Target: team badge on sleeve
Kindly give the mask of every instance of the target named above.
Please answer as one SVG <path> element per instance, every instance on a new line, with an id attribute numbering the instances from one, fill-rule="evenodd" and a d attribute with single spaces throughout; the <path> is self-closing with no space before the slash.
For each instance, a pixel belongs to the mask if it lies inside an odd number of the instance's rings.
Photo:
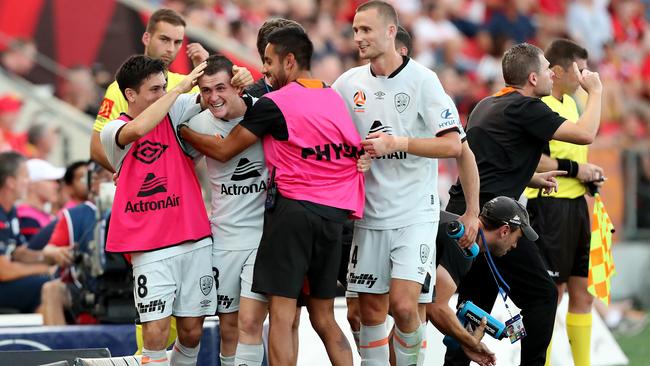
<path id="1" fill-rule="evenodd" d="M 99 109 L 98 115 L 101 116 L 105 118 L 110 118 L 110 116 L 114 103 L 115 102 L 107 98 L 104 98 Z"/>

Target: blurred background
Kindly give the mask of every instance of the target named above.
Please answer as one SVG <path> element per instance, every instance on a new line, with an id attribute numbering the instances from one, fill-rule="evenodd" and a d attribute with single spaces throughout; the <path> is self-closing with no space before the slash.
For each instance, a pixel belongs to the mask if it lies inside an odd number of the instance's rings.
<path id="1" fill-rule="evenodd" d="M 601 313 L 633 365 L 650 358 L 650 331 L 645 329 L 648 319 L 645 312 L 650 306 L 650 36 L 648 31 L 650 0 L 391 0 L 399 13 L 401 24 L 414 36 L 413 58 L 437 72 L 447 93 L 454 99 L 464 122 L 475 104 L 503 86 L 501 74 L 501 54 L 514 43 L 529 42 L 543 48 L 556 37 L 571 38 L 588 49 L 591 69 L 599 72 L 604 85 L 602 122 L 597 140 L 590 148 L 590 161 L 603 167 L 608 180 L 600 191 L 615 228 L 615 259 L 618 275 L 612 284 L 614 305 Z M 183 49 L 188 42 L 198 42 L 211 52 L 224 53 L 259 77 L 260 61 L 256 49 L 257 30 L 265 20 L 277 16 L 296 20 L 304 26 L 315 45 L 313 76 L 331 83 L 344 71 L 359 64 L 352 38 L 351 23 L 355 8 L 364 1 L 348 0 L 0 0 L 0 151 L 13 150 L 63 166 L 89 157 L 89 138 L 93 122 L 106 88 L 120 64 L 129 56 L 144 51 L 141 39 L 149 14 L 159 7 L 171 8 L 182 14 L 188 23 L 185 43 L 169 70 L 181 73 L 188 73 L 192 64 Z M 444 205 L 447 190 L 458 174 L 452 160 L 440 163 L 440 192 Z M 585 95 L 578 95 L 577 101 L 585 101 Z"/>

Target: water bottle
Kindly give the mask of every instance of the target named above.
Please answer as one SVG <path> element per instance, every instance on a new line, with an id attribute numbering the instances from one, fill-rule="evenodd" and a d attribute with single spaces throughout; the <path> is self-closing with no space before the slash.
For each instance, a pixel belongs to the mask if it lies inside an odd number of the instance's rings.
<path id="1" fill-rule="evenodd" d="M 457 220 L 455 220 L 448 223 L 447 228 L 447 235 L 456 241 L 461 238 L 464 234 L 464 227 L 463 223 Z M 461 248 L 463 253 L 466 258 L 473 258 L 477 256 L 479 252 L 479 247 L 477 243 L 473 243 L 470 247 L 466 248 Z"/>
<path id="2" fill-rule="evenodd" d="M 485 317 L 487 321 L 485 332 L 487 334 L 498 340 L 500 340 L 506 336 L 506 327 L 505 325 L 477 306 L 470 301 L 466 301 L 461 305 L 456 314 L 459 321 L 464 328 L 468 322 L 475 327 L 479 326 L 482 318 Z M 454 338 L 448 335 L 443 338 L 443 343 L 449 350 L 455 350 L 460 347 L 460 343 Z"/>

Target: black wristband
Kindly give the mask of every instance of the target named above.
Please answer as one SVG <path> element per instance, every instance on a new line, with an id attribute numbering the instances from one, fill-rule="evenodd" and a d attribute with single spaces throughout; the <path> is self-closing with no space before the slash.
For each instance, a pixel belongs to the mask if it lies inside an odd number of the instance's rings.
<path id="1" fill-rule="evenodd" d="M 568 159 L 556 159 L 558 164 L 558 170 L 565 171 L 567 171 L 567 176 L 570 177 L 575 177 L 578 175 L 579 165 L 578 163 L 572 160 Z"/>

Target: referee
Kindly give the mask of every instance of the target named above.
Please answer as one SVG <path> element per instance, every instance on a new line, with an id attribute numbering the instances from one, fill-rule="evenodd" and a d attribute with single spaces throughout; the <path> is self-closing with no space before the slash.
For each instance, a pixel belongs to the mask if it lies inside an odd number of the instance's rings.
<path id="1" fill-rule="evenodd" d="M 576 78 L 589 95 L 584 113 L 577 121 L 567 120 L 551 110 L 540 98 L 551 93 L 553 72 L 540 49 L 529 44 L 523 43 L 511 47 L 503 56 L 502 69 L 506 87 L 494 95 L 486 98 L 477 105 L 469 118 L 467 133 L 468 144 L 475 155 L 480 177 L 480 199 L 481 205 L 494 197 L 503 195 L 515 199 L 519 198 L 536 170 L 544 148 L 551 139 L 587 145 L 592 142 L 599 127 L 602 87 L 598 74 L 585 70 L 580 71 L 575 62 L 572 66 Z M 534 243 L 522 237 L 515 249 L 501 258 L 495 258 L 496 265 L 511 289 L 509 295 L 522 312 L 524 326 L 528 335 L 522 340 L 521 365 L 544 365 L 546 348 L 551 340 L 556 308 L 557 291 L 553 282 L 547 273 L 538 250 Z M 484 258 L 479 258 L 459 286 L 459 302 L 470 300 L 486 311 L 492 310 L 498 291 Z M 450 201 L 446 210 L 455 213 L 462 213 L 465 208 L 462 186 L 460 182 L 450 188 Z M 469 361 L 462 351 L 447 350 L 445 365 L 467 365 Z"/>
<path id="2" fill-rule="evenodd" d="M 587 286 L 590 238 L 591 234 L 589 211 L 584 195 L 588 192 L 585 185 L 603 178 L 603 169 L 587 162 L 587 146 L 552 140 L 547 145 L 538 166 L 538 171 L 543 171 L 559 169 L 569 172 L 567 177 L 558 177 L 559 190 L 549 195 L 544 195 L 537 189 L 527 189 L 528 207 L 533 225 L 541 235 L 537 242 L 549 274 L 556 284 L 559 302 L 567 288 L 569 293 L 569 306 L 566 321 L 566 326 L 575 366 L 590 366 L 590 349 L 593 296 L 588 293 Z M 572 62 L 576 63 L 579 69 L 587 68 L 587 50 L 570 40 L 559 39 L 552 42 L 546 50 L 545 55 L 554 73 L 554 82 L 551 95 L 543 97 L 542 101 L 561 116 L 570 120 L 577 120 L 580 114 L 572 96 L 580 86 L 572 70 Z M 551 345 L 548 347 L 546 364 L 550 364 Z"/>

